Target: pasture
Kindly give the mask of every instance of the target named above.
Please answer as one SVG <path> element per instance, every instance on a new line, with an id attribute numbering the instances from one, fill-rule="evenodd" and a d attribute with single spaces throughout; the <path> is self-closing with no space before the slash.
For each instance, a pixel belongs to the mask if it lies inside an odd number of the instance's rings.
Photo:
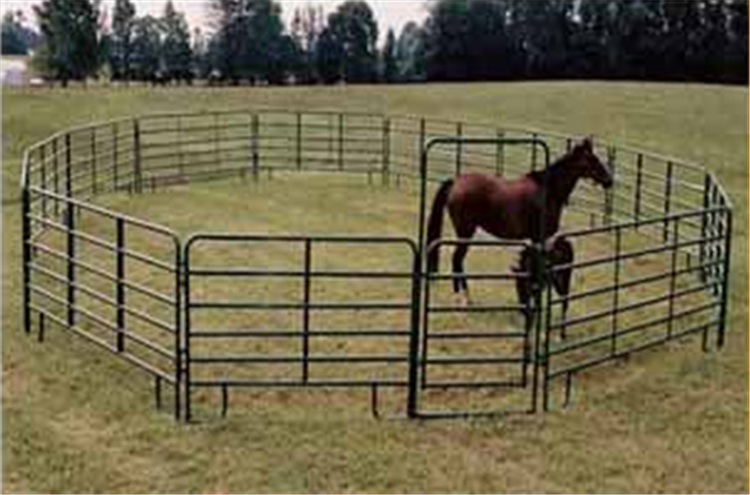
<path id="1" fill-rule="evenodd" d="M 6 91 L 3 96 L 3 218 L 4 222 L 3 281 L 3 471 L 6 491 L 295 491 L 734 491 L 747 491 L 747 264 L 747 170 L 747 93 L 745 89 L 690 85 L 575 83 L 390 87 L 225 89 Z M 152 409 L 147 378 L 75 338 L 52 331 L 42 346 L 20 333 L 18 170 L 22 148 L 62 127 L 94 120 L 153 111 L 178 111 L 255 106 L 366 111 L 519 124 L 572 133 L 588 133 L 693 160 L 715 170 L 734 200 L 736 218 L 728 344 L 723 351 L 703 355 L 697 342 L 689 341 L 636 356 L 628 362 L 582 377 L 572 408 L 541 415 L 492 420 L 415 422 L 371 419 L 366 391 L 245 393 L 226 421 L 219 418 L 212 400 L 202 405 L 199 424 L 183 425 Z M 184 233 L 208 228 L 212 230 L 326 233 L 330 230 L 399 235 L 408 229 L 409 192 L 369 186 L 365 181 L 322 177 L 283 177 L 250 185 L 232 182 L 184 187 L 140 197 L 114 196 L 104 201 L 119 210 L 165 223 Z"/>

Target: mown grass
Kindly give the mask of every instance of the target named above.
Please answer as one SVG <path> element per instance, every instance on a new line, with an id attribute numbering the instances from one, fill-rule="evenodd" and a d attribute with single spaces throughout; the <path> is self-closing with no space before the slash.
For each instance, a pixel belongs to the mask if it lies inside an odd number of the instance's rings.
<path id="1" fill-rule="evenodd" d="M 747 324 L 746 205 L 747 164 L 746 89 L 703 86 L 582 83 L 536 83 L 414 87 L 292 88 L 269 89 L 4 92 L 3 99 L 3 218 L 4 222 L 3 281 L 3 471 L 6 491 L 187 491 L 191 492 L 242 491 L 479 491 L 597 492 L 636 491 L 747 492 Z M 226 420 L 220 420 L 214 402 L 203 402 L 200 424 L 180 425 L 151 409 L 149 379 L 75 338 L 54 332 L 42 346 L 20 333 L 18 168 L 23 147 L 63 126 L 146 111 L 250 107 L 262 105 L 296 108 L 335 108 L 517 123 L 575 133 L 591 133 L 680 156 L 704 164 L 716 171 L 736 205 L 730 332 L 725 350 L 702 355 L 697 340 L 633 357 L 626 363 L 580 377 L 573 407 L 543 415 L 510 417 L 502 420 L 437 422 L 377 421 L 369 417 L 367 392 L 280 392 L 244 395 Z M 183 233 L 209 222 L 212 230 L 241 230 L 263 226 L 267 230 L 324 232 L 333 226 L 364 231 L 384 223 L 377 233 L 404 233 L 403 192 L 347 183 L 308 196 L 298 183 L 282 189 L 279 183 L 260 183 L 269 200 L 245 201 L 237 194 L 253 185 L 217 184 L 134 199 L 112 198 L 112 205 L 168 222 Z M 232 210 L 244 215 L 215 215 Z M 385 399 L 394 407 L 402 398 Z"/>

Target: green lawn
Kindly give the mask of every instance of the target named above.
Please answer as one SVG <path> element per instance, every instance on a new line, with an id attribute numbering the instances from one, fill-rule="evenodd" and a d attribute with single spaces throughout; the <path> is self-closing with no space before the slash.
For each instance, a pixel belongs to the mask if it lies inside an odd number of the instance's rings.
<path id="1" fill-rule="evenodd" d="M 3 330 L 3 478 L 5 491 L 58 492 L 270 492 L 408 491 L 413 492 L 747 492 L 747 227 L 747 90 L 716 86 L 606 83 L 527 83 L 385 87 L 242 89 L 174 89 L 5 91 L 3 95 Z M 595 135 L 695 161 L 715 171 L 735 203 L 731 317 L 727 346 L 721 352 L 701 353 L 698 339 L 649 352 L 581 377 L 571 408 L 533 416 L 514 416 L 499 420 L 420 422 L 371 419 L 367 392 L 284 392 L 235 394 L 229 419 L 219 419 L 214 396 L 199 403 L 200 423 L 185 426 L 152 409 L 151 382 L 139 372 L 71 336 L 52 332 L 43 346 L 20 332 L 20 222 L 17 180 L 23 148 L 65 126 L 143 112 L 255 107 L 340 109 L 526 125 L 554 131 Z M 409 228 L 407 191 L 368 186 L 365 180 L 314 180 L 308 192 L 292 177 L 256 184 L 223 183 L 177 188 L 169 192 L 132 199 L 120 195 L 105 199 L 110 206 L 167 223 L 183 234 L 209 226 L 214 230 L 261 229 L 277 232 L 368 231 L 386 223 L 383 232 L 397 235 Z M 258 205 L 290 213 L 257 215 Z M 399 405 L 401 396 L 384 396 L 384 407 Z M 344 205 L 351 216 L 335 215 Z"/>

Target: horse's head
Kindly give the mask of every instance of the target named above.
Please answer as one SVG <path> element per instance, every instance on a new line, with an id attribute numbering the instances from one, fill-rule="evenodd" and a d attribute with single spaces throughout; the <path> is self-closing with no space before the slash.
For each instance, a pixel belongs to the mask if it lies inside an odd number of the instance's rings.
<path id="1" fill-rule="evenodd" d="M 610 188 L 613 184 L 613 180 L 611 172 L 607 166 L 603 164 L 599 158 L 594 152 L 592 139 L 588 137 L 576 144 L 570 153 L 571 161 L 580 177 L 593 180 L 606 189 Z"/>

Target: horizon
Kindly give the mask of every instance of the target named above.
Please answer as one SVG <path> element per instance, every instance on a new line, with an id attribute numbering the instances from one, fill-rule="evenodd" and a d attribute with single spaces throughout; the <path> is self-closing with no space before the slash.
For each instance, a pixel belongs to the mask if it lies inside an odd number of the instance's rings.
<path id="1" fill-rule="evenodd" d="M 366 0 L 372 9 L 378 24 L 379 32 L 379 44 L 383 42 L 388 29 L 393 29 L 397 35 L 410 20 L 420 23 L 427 17 L 427 4 L 429 0 Z M 196 27 L 205 32 L 210 31 L 210 22 L 206 11 L 208 0 L 172 0 L 175 7 L 178 11 L 184 13 L 190 27 L 191 33 Z M 288 27 L 296 8 L 308 5 L 316 6 L 321 5 L 326 16 L 333 11 L 345 0 L 274 0 L 282 6 L 282 18 Z M 4 0 L 0 6 L 0 12 L 3 16 L 8 11 L 22 11 L 28 22 L 36 28 L 36 21 L 32 6 L 41 4 L 41 0 Z M 138 16 L 147 15 L 159 16 L 163 11 L 167 0 L 132 0 Z M 111 12 L 115 0 L 102 0 L 101 7 L 103 12 Z"/>

